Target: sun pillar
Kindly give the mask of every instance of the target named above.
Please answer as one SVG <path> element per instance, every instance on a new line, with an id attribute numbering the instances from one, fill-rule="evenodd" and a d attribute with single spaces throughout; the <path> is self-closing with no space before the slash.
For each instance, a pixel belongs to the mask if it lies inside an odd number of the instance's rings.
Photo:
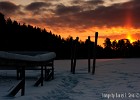
<path id="1" fill-rule="evenodd" d="M 132 35 L 131 30 L 133 27 L 133 4 L 129 4 L 128 7 L 127 9 L 126 7 L 126 13 L 125 17 L 126 15 L 125 23 L 125 27 L 128 31 L 126 33 L 126 38 L 129 39 L 131 43 L 135 40 L 133 39 Z"/>

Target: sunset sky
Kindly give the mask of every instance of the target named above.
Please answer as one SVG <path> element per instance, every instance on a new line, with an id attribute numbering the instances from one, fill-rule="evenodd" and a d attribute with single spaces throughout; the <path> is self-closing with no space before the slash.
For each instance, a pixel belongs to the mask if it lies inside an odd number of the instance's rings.
<path id="1" fill-rule="evenodd" d="M 48 31 L 52 31 L 52 33 L 60 35 L 65 38 L 69 36 L 77 37 L 78 36 L 83 42 L 89 36 L 91 36 L 93 41 L 94 35 L 96 31 L 99 32 L 99 40 L 98 45 L 102 45 L 104 41 L 107 37 L 111 39 L 112 40 L 116 40 L 125 38 L 129 38 L 132 41 L 140 39 L 140 0 L 0 0 L 0 11 L 4 14 L 6 18 L 10 17 L 13 20 L 15 20 L 21 23 L 31 24 L 32 25 L 37 26 L 41 28 L 45 28 Z"/>

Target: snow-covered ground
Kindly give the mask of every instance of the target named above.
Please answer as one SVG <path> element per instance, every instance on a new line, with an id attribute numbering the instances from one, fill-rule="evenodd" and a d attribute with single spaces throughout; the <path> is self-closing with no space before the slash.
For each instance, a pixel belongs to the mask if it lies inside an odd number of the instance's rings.
<path id="1" fill-rule="evenodd" d="M 14 97 L 8 97 L 6 96 L 15 83 L 17 83 L 16 76 L 16 71 L 2 70 L 0 70 L 0 100 L 109 100 L 140 100 L 140 59 L 97 59 L 95 76 L 93 75 L 87 71 L 87 60 L 77 60 L 76 73 L 71 75 L 70 70 L 70 60 L 55 60 L 55 79 L 51 81 L 44 81 L 44 86 L 34 87 L 33 85 L 38 77 L 39 76 L 40 72 L 34 70 L 26 71 L 26 81 L 25 96 L 20 96 L 20 92 Z"/>

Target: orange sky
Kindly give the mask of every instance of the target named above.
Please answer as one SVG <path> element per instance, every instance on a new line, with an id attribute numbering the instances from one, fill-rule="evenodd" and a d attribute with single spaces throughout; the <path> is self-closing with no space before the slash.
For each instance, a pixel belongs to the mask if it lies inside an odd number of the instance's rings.
<path id="1" fill-rule="evenodd" d="M 127 38 L 132 42 L 136 40 L 140 39 L 140 19 L 139 21 L 140 15 L 140 0 L 58 0 L 26 0 L 28 1 L 22 0 L 1 0 L 0 3 L 0 12 L 1 12 L 7 17 L 5 18 L 9 17 L 13 20 L 16 20 L 22 23 L 30 24 L 36 26 L 43 28 L 44 28 L 48 31 L 52 31 L 52 33 L 59 35 L 60 35 L 64 38 L 66 38 L 69 36 L 77 37 L 78 36 L 83 42 L 89 36 L 91 36 L 91 39 L 94 40 L 94 36 L 95 32 L 98 32 L 99 34 L 98 44 L 103 46 L 103 43 L 106 38 L 110 38 L 111 40 L 115 40 Z"/>

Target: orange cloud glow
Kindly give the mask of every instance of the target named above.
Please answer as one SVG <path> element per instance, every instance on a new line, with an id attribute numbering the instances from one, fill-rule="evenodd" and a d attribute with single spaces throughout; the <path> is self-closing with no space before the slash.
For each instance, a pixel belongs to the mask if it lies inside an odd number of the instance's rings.
<path id="1" fill-rule="evenodd" d="M 80 40 L 85 41 L 89 35 L 90 37 L 91 35 L 91 40 L 94 41 L 94 36 L 96 31 L 97 32 L 99 33 L 98 45 L 103 45 L 104 41 L 106 38 L 110 38 L 111 40 L 128 39 L 132 42 L 136 40 L 140 39 L 140 19 L 139 21 L 140 15 L 140 0 L 67 0 L 67 2 L 63 0 L 34 0 L 22 1 L 16 0 L 10 1 L 12 0 L 1 0 L 0 3 L 0 12 L 4 13 L 8 18 L 9 16 L 12 20 L 16 20 L 21 23 L 24 23 L 39 27 L 44 28 L 48 31 L 52 31 L 53 34 L 60 35 L 64 38 L 71 36 L 76 39 L 77 35 L 80 39 Z"/>
<path id="2" fill-rule="evenodd" d="M 98 44 L 102 46 L 103 46 L 103 45 L 105 38 L 109 38 L 113 41 L 114 40 L 125 39 L 129 39 L 131 43 L 135 41 L 136 40 L 140 39 L 140 34 L 139 36 L 140 30 L 140 29 L 132 28 L 127 29 L 126 27 L 113 27 L 109 28 L 105 27 L 100 28 L 98 27 L 91 27 L 93 28 L 89 28 L 81 31 L 73 29 L 68 28 L 62 29 L 57 28 L 57 30 L 52 30 L 52 32 L 57 33 L 59 33 L 62 37 L 67 38 L 69 36 L 73 36 L 75 39 L 77 36 L 80 37 L 80 40 L 84 41 L 89 37 L 87 36 L 91 36 L 91 40 L 94 41 L 95 32 L 98 32 L 99 34 Z"/>

